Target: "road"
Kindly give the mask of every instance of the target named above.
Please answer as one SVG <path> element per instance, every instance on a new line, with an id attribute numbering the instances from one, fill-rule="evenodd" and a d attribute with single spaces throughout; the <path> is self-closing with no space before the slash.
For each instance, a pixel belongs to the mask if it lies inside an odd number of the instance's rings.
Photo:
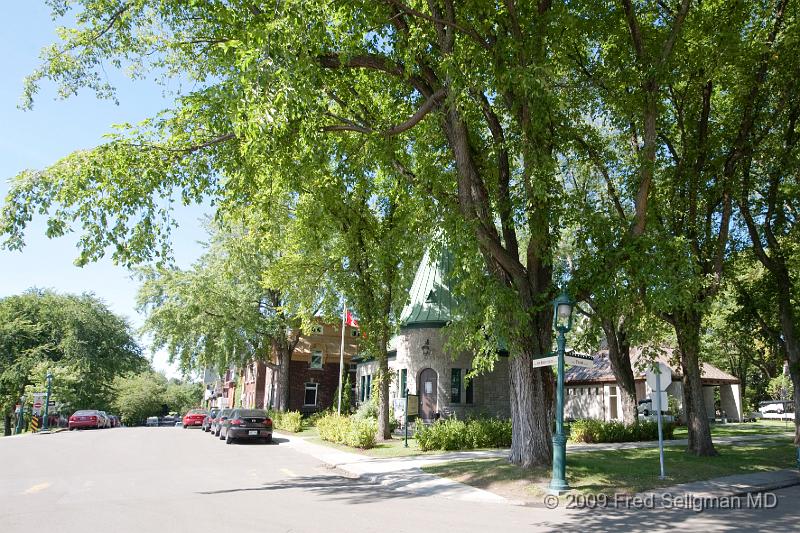
<path id="1" fill-rule="evenodd" d="M 791 531 L 795 528 L 800 490 L 796 487 L 778 491 L 778 507 L 765 510 L 715 510 L 699 513 L 683 510 L 569 511 L 491 503 L 468 502 L 435 495 L 421 496 L 348 477 L 279 440 L 273 445 L 228 445 L 200 431 L 177 428 L 122 428 L 118 429 L 0 438 L 0 529 L 3 533 L 36 531 L 85 532 L 104 530 L 118 532 L 243 531 L 294 532 L 449 531 L 605 531 L 616 528 L 625 531 L 665 530 L 677 527 L 689 531 L 731 530 L 745 528 Z"/>

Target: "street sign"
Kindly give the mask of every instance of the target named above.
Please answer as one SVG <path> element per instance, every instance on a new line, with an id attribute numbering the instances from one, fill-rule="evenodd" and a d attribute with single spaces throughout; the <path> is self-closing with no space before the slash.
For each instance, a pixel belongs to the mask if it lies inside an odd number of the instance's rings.
<path id="1" fill-rule="evenodd" d="M 417 416 L 419 413 L 419 395 L 408 394 L 408 416 Z"/>
<path id="2" fill-rule="evenodd" d="M 672 380 L 671 368 L 663 362 L 653 363 L 653 368 L 647 371 L 645 374 L 646 381 L 648 385 L 654 392 L 658 392 L 658 386 L 656 377 L 656 373 L 661 373 L 661 383 L 665 389 L 669 386 Z"/>
<path id="3" fill-rule="evenodd" d="M 555 355 L 552 355 L 549 353 L 538 356 L 535 356 L 533 360 L 533 368 L 548 366 L 556 365 L 559 358 Z"/>
<path id="4" fill-rule="evenodd" d="M 55 401 L 52 400 L 48 402 L 49 407 L 55 407 Z"/>
<path id="5" fill-rule="evenodd" d="M 565 354 L 565 364 L 590 368 L 594 368 L 594 360 L 593 356 L 585 354 L 581 354 L 574 352 L 569 353 Z"/>

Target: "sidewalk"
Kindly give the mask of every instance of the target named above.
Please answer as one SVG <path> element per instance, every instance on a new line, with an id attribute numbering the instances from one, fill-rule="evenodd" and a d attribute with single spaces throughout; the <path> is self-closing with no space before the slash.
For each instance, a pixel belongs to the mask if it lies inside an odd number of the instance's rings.
<path id="1" fill-rule="evenodd" d="M 504 455 L 506 451 L 490 451 L 458 452 L 432 456 L 416 456 L 400 458 L 375 458 L 339 450 L 330 447 L 309 442 L 304 438 L 275 431 L 274 436 L 287 441 L 290 446 L 354 477 L 373 483 L 377 483 L 392 490 L 399 490 L 413 493 L 420 496 L 429 496 L 434 495 L 466 501 L 507 504 L 512 502 L 498 495 L 451 480 L 422 472 L 421 466 L 465 458 L 497 457 Z"/>
<path id="2" fill-rule="evenodd" d="M 780 470 L 778 471 L 761 472 L 750 474 L 742 474 L 682 484 L 642 493 L 636 496 L 644 498 L 652 498 L 656 503 L 665 501 L 663 495 L 668 495 L 672 501 L 679 500 L 692 502 L 707 501 L 724 498 L 735 498 L 757 493 L 769 492 L 793 486 L 800 485 L 800 470 Z"/>

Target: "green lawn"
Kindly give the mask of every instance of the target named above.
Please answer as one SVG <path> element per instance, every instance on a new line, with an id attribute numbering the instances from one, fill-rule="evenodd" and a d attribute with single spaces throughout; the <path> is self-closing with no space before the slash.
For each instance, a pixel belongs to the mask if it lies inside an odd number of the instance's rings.
<path id="1" fill-rule="evenodd" d="M 779 421 L 760 421 L 762 422 L 721 424 L 717 423 L 711 425 L 712 436 L 762 435 L 780 435 L 786 432 L 794 432 L 793 424 Z M 687 429 L 685 426 L 674 429 L 674 439 L 683 439 L 687 438 Z"/>
<path id="2" fill-rule="evenodd" d="M 567 470 L 568 481 L 573 490 L 585 493 L 635 493 L 655 488 L 737 474 L 791 468 L 796 466 L 795 448 L 788 439 L 771 439 L 757 444 L 735 445 L 717 445 L 720 456 L 697 458 L 685 453 L 683 447 L 665 447 L 665 460 L 666 480 L 659 480 L 659 457 L 657 448 L 650 448 L 568 453 Z M 511 465 L 504 459 L 487 459 L 451 462 L 424 467 L 424 471 L 492 491 L 513 499 L 539 501 L 551 476 L 551 471 L 546 468 L 527 470 Z"/>
<path id="3" fill-rule="evenodd" d="M 408 442 L 408 447 L 404 447 L 404 439 L 397 437 L 393 437 L 390 441 L 378 442 L 374 448 L 364 450 L 325 441 L 315 435 L 309 438 L 308 441 L 313 443 L 327 446 L 353 453 L 357 453 L 371 457 L 380 458 L 394 458 L 421 455 L 426 455 L 444 453 L 441 451 L 423 451 L 419 449 L 416 439 L 409 437 Z"/>

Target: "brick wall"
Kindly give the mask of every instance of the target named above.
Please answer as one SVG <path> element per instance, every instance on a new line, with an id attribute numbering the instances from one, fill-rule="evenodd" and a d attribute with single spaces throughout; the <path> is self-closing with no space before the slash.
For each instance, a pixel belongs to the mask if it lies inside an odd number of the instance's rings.
<path id="1" fill-rule="evenodd" d="M 310 369 L 308 362 L 293 360 L 291 364 L 290 373 L 289 408 L 296 411 L 307 412 L 314 412 L 324 410 L 335 406 L 335 392 L 338 387 L 339 373 L 339 362 L 324 363 L 322 369 Z M 306 383 L 317 383 L 317 406 L 308 406 L 304 405 Z M 351 384 L 355 382 L 355 372 L 350 374 Z"/>

